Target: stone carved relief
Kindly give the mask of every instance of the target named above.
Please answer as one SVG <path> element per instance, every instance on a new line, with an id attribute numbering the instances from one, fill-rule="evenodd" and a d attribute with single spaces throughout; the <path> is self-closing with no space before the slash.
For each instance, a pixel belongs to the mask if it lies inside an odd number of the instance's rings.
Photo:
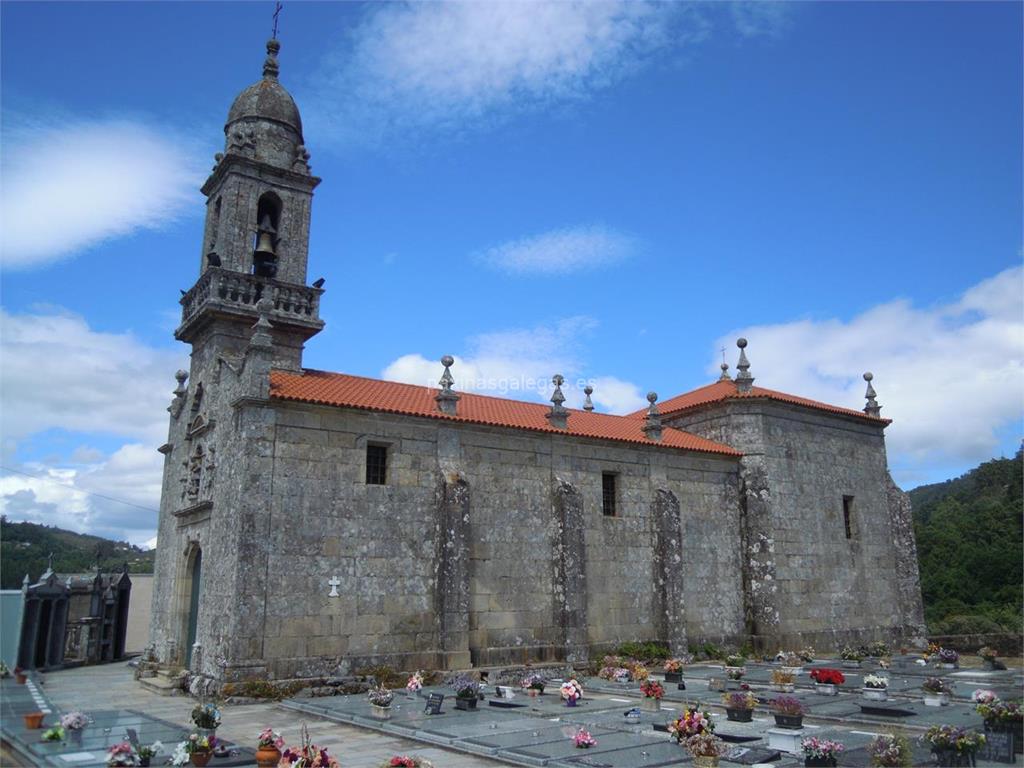
<path id="1" fill-rule="evenodd" d="M 228 143 L 228 152 L 233 152 L 244 156 L 251 157 L 255 155 L 256 139 L 256 131 L 252 128 L 248 128 L 244 130 L 239 128 L 232 131 Z"/>

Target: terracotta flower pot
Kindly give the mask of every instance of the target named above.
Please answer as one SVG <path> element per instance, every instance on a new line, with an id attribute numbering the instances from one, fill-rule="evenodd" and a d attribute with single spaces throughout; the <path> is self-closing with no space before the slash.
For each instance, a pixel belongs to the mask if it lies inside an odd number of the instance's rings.
<path id="1" fill-rule="evenodd" d="M 208 750 L 196 750 L 191 753 L 190 758 L 193 765 L 201 768 L 209 763 L 212 757 L 212 751 Z"/>
<path id="2" fill-rule="evenodd" d="M 45 716 L 43 712 L 34 712 L 30 713 L 26 713 L 23 717 L 26 729 L 33 730 L 41 728 Z"/>
<path id="3" fill-rule="evenodd" d="M 258 748 L 255 755 L 258 768 L 273 768 L 279 764 L 281 753 L 276 747 L 270 746 L 264 746 Z"/>
<path id="4" fill-rule="evenodd" d="M 22 685 L 27 682 L 27 675 L 24 673 L 16 673 L 15 675 L 16 683 Z"/>

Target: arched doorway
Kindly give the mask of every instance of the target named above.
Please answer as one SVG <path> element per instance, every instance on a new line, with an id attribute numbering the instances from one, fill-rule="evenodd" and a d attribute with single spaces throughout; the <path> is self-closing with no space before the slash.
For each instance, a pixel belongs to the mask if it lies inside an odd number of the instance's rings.
<path id="1" fill-rule="evenodd" d="M 195 547 L 187 567 L 188 597 L 188 606 L 186 616 L 186 631 L 185 666 L 190 668 L 191 664 L 193 646 L 196 640 L 201 584 L 202 556 L 200 547 Z"/>

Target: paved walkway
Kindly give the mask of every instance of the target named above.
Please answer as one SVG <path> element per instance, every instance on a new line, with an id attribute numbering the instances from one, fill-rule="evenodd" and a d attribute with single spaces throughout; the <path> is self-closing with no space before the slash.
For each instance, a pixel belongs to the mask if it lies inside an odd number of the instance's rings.
<path id="1" fill-rule="evenodd" d="M 281 732 L 288 744 L 298 743 L 302 722 L 308 725 L 311 738 L 341 760 L 344 768 L 376 768 L 396 754 L 417 755 L 433 762 L 436 768 L 490 768 L 506 764 L 489 759 L 457 753 L 378 733 L 313 717 L 304 717 L 280 708 L 274 703 L 222 706 L 222 724 L 218 732 L 224 737 L 244 745 L 255 746 L 256 734 L 268 725 Z M 116 663 L 54 672 L 45 675 L 43 689 L 47 697 L 61 709 L 99 710 L 110 709 L 138 710 L 155 717 L 187 726 L 194 700 L 186 696 L 160 696 L 144 689 L 133 679 L 132 670 L 126 664 Z"/>

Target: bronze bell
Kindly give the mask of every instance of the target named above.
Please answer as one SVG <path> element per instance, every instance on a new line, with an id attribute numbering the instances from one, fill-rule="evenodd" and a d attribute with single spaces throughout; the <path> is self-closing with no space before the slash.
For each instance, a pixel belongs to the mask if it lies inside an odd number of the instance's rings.
<path id="1" fill-rule="evenodd" d="M 259 225 L 257 242 L 253 257 L 255 272 L 258 276 L 274 277 L 277 270 L 276 266 L 277 256 L 275 248 L 274 228 L 269 215 L 265 214 Z"/>

